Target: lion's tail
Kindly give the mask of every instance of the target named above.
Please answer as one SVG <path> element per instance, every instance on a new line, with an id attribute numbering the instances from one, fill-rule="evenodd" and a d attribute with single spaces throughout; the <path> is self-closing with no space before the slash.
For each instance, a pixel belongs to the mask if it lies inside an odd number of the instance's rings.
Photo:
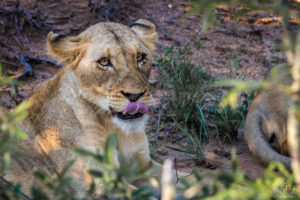
<path id="1" fill-rule="evenodd" d="M 275 151 L 266 140 L 266 139 L 263 133 L 263 123 L 265 119 L 264 118 L 261 113 L 257 112 L 253 111 L 255 112 L 248 112 L 245 125 L 245 138 L 249 148 L 249 150 L 265 164 L 269 164 L 270 162 L 274 162 L 278 161 L 282 163 L 286 168 L 291 169 L 291 158 L 282 155 Z"/>

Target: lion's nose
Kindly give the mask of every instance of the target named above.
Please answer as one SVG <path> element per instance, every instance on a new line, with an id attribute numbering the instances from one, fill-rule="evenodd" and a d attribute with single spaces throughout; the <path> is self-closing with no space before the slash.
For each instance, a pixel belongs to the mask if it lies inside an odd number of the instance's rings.
<path id="1" fill-rule="evenodd" d="M 145 94 L 146 90 L 144 92 L 140 93 L 129 93 L 122 91 L 120 92 L 131 102 L 136 102 L 139 98 Z"/>

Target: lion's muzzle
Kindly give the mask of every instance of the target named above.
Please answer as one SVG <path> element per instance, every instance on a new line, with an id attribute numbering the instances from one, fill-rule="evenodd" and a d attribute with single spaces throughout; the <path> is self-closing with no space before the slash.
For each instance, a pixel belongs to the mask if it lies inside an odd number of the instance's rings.
<path id="1" fill-rule="evenodd" d="M 114 111 L 110 106 L 110 112 L 111 110 L 112 114 L 119 118 L 123 120 L 127 120 L 134 119 L 141 117 L 148 112 L 148 106 L 146 104 L 139 102 L 130 102 L 125 108 L 123 112 L 118 112 Z"/>

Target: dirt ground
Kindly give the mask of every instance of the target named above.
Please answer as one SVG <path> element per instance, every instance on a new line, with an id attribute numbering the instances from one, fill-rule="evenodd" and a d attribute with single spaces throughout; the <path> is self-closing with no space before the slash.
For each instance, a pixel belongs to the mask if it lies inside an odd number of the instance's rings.
<path id="1" fill-rule="evenodd" d="M 206 34 L 201 33 L 199 16 L 185 17 L 186 12 L 189 8 L 187 0 L 180 1 L 172 0 L 159 1 L 153 0 L 140 1 L 136 0 L 63 0 L 59 1 L 51 0 L 44 1 L 34 0 L 2 0 L 0 4 L 0 62 L 4 64 L 10 76 L 18 77 L 22 72 L 25 66 L 21 62 L 23 57 L 34 70 L 19 80 L 23 83 L 18 89 L 19 94 L 16 100 L 11 99 L 6 88 L 1 88 L 1 97 L 8 108 L 14 107 L 16 101 L 20 101 L 29 96 L 36 85 L 50 78 L 59 70 L 60 66 L 54 63 L 54 58 L 48 57 L 45 46 L 47 33 L 51 31 L 68 35 L 75 35 L 90 26 L 98 22 L 107 21 L 119 22 L 128 25 L 140 18 L 147 18 L 156 24 L 159 35 L 159 40 L 156 54 L 161 55 L 165 47 L 174 44 L 176 48 L 180 48 L 194 36 L 201 42 L 202 48 L 194 54 L 193 61 L 206 69 L 215 77 L 221 77 L 228 76 L 237 57 L 240 65 L 238 73 L 242 79 L 263 79 L 271 68 L 276 64 L 284 61 L 286 56 L 277 48 L 282 36 L 278 22 L 272 18 L 273 14 L 261 11 L 253 13 L 235 22 L 232 18 L 229 10 L 220 10 L 219 14 L 223 16 L 223 21 L 220 25 L 210 29 Z M 221 141 L 213 140 L 203 145 L 203 149 L 208 158 L 215 161 L 216 169 L 198 166 L 202 171 L 213 170 L 230 170 L 230 152 L 232 147 L 236 148 L 239 161 L 239 168 L 252 178 L 261 177 L 264 167 L 250 153 L 243 138 L 243 130 L 240 129 L 238 140 L 230 144 L 225 144 Z M 157 111 L 152 112 L 150 121 L 147 129 L 153 157 L 160 161 L 166 158 L 176 159 L 176 165 L 179 170 L 189 172 L 196 164 L 183 154 L 170 150 L 165 146 L 171 146 L 179 142 L 185 142 L 181 132 L 172 131 L 172 126 L 161 123 L 158 139 L 154 139 L 157 132 L 159 115 L 169 114 L 167 110 Z M 160 74 L 158 68 L 154 63 L 150 80 L 153 86 L 154 106 L 164 106 L 167 102 L 162 101 L 164 93 L 155 83 Z M 45 62 L 44 58 L 52 59 Z"/>

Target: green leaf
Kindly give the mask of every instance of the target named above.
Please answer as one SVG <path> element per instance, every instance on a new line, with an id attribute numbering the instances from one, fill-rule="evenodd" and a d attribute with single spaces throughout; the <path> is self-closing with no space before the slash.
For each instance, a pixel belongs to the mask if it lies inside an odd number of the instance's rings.
<path id="1" fill-rule="evenodd" d="M 231 163 L 232 171 L 235 172 L 237 171 L 238 167 L 238 163 L 237 159 L 236 150 L 235 148 L 232 148 L 231 155 Z"/>
<path id="2" fill-rule="evenodd" d="M 188 133 L 186 129 L 183 129 L 181 125 L 173 118 L 173 119 L 177 126 L 180 130 L 181 131 L 184 133 L 193 144 L 193 145 L 197 146 L 197 143 L 196 145 L 195 141 L 191 135 L 191 134 Z"/>
<path id="3" fill-rule="evenodd" d="M 59 196 L 59 194 L 62 194 L 66 192 L 68 193 L 73 192 L 67 196 L 75 196 L 75 191 L 72 191 L 72 189 L 73 177 L 65 177 L 62 179 L 58 179 L 57 181 L 57 185 L 53 191 L 56 196 Z"/>
<path id="4" fill-rule="evenodd" d="M 88 194 L 93 195 L 95 193 L 96 189 L 96 185 L 94 180 L 93 178 L 92 182 L 89 187 Z"/>
<path id="5" fill-rule="evenodd" d="M 99 153 L 95 153 L 91 151 L 79 148 L 74 148 L 74 152 L 79 155 L 85 157 L 91 157 L 95 159 L 95 160 L 99 162 L 103 161 L 103 156 Z"/>
<path id="6" fill-rule="evenodd" d="M 9 168 L 10 164 L 11 158 L 10 154 L 7 152 L 5 152 L 3 158 L 4 156 L 3 162 L 4 160 L 4 167 L 5 169 Z"/>
<path id="7" fill-rule="evenodd" d="M 196 168 L 193 168 L 192 170 L 194 175 L 196 179 L 197 181 L 198 179 L 198 181 L 203 179 L 203 178 L 202 174 L 200 170 Z"/>
<path id="8" fill-rule="evenodd" d="M 237 104 L 237 98 L 241 91 L 247 91 L 252 92 L 260 89 L 269 87 L 270 85 L 271 84 L 267 81 L 248 81 L 248 82 L 232 79 L 227 79 L 225 80 L 216 81 L 213 86 L 216 87 L 232 87 L 232 88 L 224 97 L 220 103 L 221 108 L 222 107 L 226 107 L 228 105 L 233 106 L 231 107 L 235 108 Z"/>
<path id="9" fill-rule="evenodd" d="M 73 160 L 69 161 L 64 167 L 60 173 L 59 172 L 58 178 L 60 178 L 64 177 L 69 170 L 73 165 L 75 162 L 74 158 Z"/>
<path id="10" fill-rule="evenodd" d="M 23 130 L 19 128 L 15 128 L 14 131 L 14 132 L 16 135 L 18 137 L 23 140 L 27 139 L 27 133 L 23 131 Z"/>
<path id="11" fill-rule="evenodd" d="M 103 177 L 103 172 L 100 171 L 95 169 L 89 169 L 88 172 L 90 174 L 94 177 L 99 178 Z"/>
<path id="12" fill-rule="evenodd" d="M 181 148 L 177 148 L 168 146 L 165 146 L 168 148 L 176 151 L 185 153 L 194 155 L 194 154 L 198 153 L 197 152 L 191 149 L 185 147 L 185 150 Z"/>
<path id="13" fill-rule="evenodd" d="M 148 187 L 144 186 L 140 187 L 132 192 L 132 197 L 138 198 L 145 197 L 142 199 L 146 198 L 147 200 L 146 196 L 147 197 L 153 196 L 149 193 L 149 191 Z"/>
<path id="14" fill-rule="evenodd" d="M 158 168 L 152 167 L 150 168 L 149 168 L 145 171 L 143 173 L 144 176 L 147 177 L 152 177 L 158 170 Z"/>
<path id="15" fill-rule="evenodd" d="M 22 122 L 26 117 L 27 116 L 27 112 L 26 111 L 32 106 L 32 102 L 30 101 L 26 101 L 17 106 L 14 110 L 9 113 L 10 116 L 14 118 L 13 119 L 12 123 L 15 124 Z"/>
<path id="16" fill-rule="evenodd" d="M 40 189 L 38 188 L 32 187 L 31 190 L 31 195 L 33 200 L 50 200 L 48 196 Z"/>
<path id="17" fill-rule="evenodd" d="M 54 189 L 55 185 L 49 176 L 44 172 L 40 171 L 36 171 L 35 173 L 34 171 L 34 175 L 43 183 L 50 189 Z"/>
<path id="18" fill-rule="evenodd" d="M 114 159 L 115 153 L 118 138 L 118 134 L 116 133 L 111 133 L 113 134 L 109 134 L 106 140 L 104 147 L 104 153 L 105 153 L 104 155 L 105 161 L 112 165 L 116 164 L 114 162 L 115 157 Z"/>

